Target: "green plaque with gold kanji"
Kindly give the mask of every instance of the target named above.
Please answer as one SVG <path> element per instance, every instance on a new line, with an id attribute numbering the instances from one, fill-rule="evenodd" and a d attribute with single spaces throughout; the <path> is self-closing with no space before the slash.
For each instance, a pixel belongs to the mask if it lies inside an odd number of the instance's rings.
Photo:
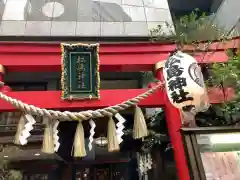
<path id="1" fill-rule="evenodd" d="M 61 79 L 62 91 L 62 99 L 67 100 L 72 100 L 95 99 L 99 99 L 99 88 L 100 84 L 99 67 L 99 55 L 98 57 L 99 49 L 99 44 L 69 44 L 61 43 L 62 55 L 62 75 Z"/>

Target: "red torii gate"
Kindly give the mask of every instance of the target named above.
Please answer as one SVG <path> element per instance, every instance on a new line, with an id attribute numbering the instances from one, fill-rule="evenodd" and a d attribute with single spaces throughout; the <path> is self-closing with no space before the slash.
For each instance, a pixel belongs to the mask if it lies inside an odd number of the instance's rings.
<path id="1" fill-rule="evenodd" d="M 134 43 L 104 44 L 104 43 L 100 45 L 100 71 L 103 72 L 109 71 L 122 72 L 132 71 L 130 72 L 145 71 L 152 71 L 156 63 L 167 59 L 168 55 L 176 48 L 176 44 L 144 43 Z M 54 72 L 61 71 L 61 54 L 60 43 L 32 43 L 14 42 L 16 43 L 0 42 L 0 64 L 9 72 Z M 147 89 L 117 89 L 113 90 L 100 90 L 101 98 L 100 100 L 75 101 L 71 102 L 61 100 L 61 91 L 40 91 L 14 92 L 12 91 L 6 92 L 7 95 L 22 101 L 28 104 L 34 105 L 41 108 L 54 109 L 96 109 L 114 105 L 126 100 L 134 97 L 146 91 Z M 188 168 L 186 160 L 181 136 L 179 131 L 182 125 L 179 111 L 170 104 L 165 92 L 159 90 L 138 105 L 144 107 L 165 107 L 166 119 L 173 148 L 176 165 L 178 172 L 178 176 L 180 180 L 190 180 Z M 195 58 L 201 63 L 226 62 L 228 58 L 225 52 L 226 49 L 236 47 L 236 43 L 240 45 L 240 38 L 237 38 L 221 44 L 218 42 L 213 43 L 208 49 L 208 52 L 195 52 Z M 217 89 L 209 89 L 209 96 L 211 103 L 220 103 L 223 99 L 223 94 Z M 0 111 L 15 111 L 14 107 L 0 99 Z M 162 81 L 161 69 L 158 69 L 155 76 Z M 189 51 L 193 51 L 192 47 L 185 47 Z M 227 92 L 233 94 L 230 88 Z"/>

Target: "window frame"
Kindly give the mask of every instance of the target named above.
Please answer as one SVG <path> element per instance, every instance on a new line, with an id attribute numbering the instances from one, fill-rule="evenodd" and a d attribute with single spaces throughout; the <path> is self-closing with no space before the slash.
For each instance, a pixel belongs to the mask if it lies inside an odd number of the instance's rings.
<path id="1" fill-rule="evenodd" d="M 198 147 L 197 138 L 196 136 L 200 134 L 206 134 L 229 133 L 240 132 L 240 127 L 201 127 L 197 128 L 181 128 L 180 132 L 181 132 L 182 137 L 187 161 L 190 173 L 190 176 L 191 180 L 207 180 L 205 173 L 202 160 L 200 155 L 200 151 Z"/>

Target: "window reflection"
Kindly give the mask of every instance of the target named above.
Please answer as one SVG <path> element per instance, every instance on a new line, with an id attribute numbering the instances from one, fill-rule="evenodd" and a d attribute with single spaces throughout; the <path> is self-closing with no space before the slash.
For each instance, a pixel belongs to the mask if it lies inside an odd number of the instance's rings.
<path id="1" fill-rule="evenodd" d="M 132 21 L 131 17 L 131 13 L 126 13 L 122 7 L 120 0 L 70 0 L 72 1 L 66 0 L 59 0 L 55 1 L 45 0 L 8 0 L 2 1 L 0 5 L 2 10 L 2 15 L 1 20 L 16 20 L 39 21 L 49 20 L 58 21 L 77 21 L 81 22 L 104 21 L 111 21 L 115 22 L 120 21 Z"/>
<path id="2" fill-rule="evenodd" d="M 122 1 L 123 0 L 98 0 L 99 2 L 112 3 L 118 4 L 121 5 Z"/>
<path id="3" fill-rule="evenodd" d="M 45 4 L 44 4 L 42 8 L 42 12 L 45 16 L 53 18 L 55 18 L 59 17 L 64 13 L 65 9 L 64 5 L 58 2 L 49 2 Z"/>
<path id="4" fill-rule="evenodd" d="M 146 21 L 146 16 L 144 10 L 144 8 L 142 7 L 126 6 L 124 4 L 122 7 L 125 13 L 130 17 L 131 17 L 131 20 L 129 21 L 144 21 L 142 22 Z"/>
<path id="5" fill-rule="evenodd" d="M 213 180 L 217 179 L 226 180 L 233 180 L 240 179 L 240 133 L 229 133 L 225 134 L 216 134 L 198 135 L 197 137 L 197 141 L 200 148 L 201 157 L 207 180 Z"/>
<path id="6" fill-rule="evenodd" d="M 143 0 L 122 0 L 122 4 L 128 5 L 139 6 L 143 6 Z"/>
<path id="7" fill-rule="evenodd" d="M 169 9 L 168 2 L 168 0 L 143 0 L 144 5 L 148 7 L 151 7 L 165 9 Z"/>
<path id="8" fill-rule="evenodd" d="M 163 23 L 160 21 L 171 21 L 167 0 L 163 0 L 159 1 L 155 0 L 0 0 L 0 12 L 1 28 L 0 35 L 10 35 L 53 36 L 65 35 L 68 36 L 100 36 L 109 36 L 107 35 L 115 36 L 122 35 L 126 36 L 130 35 L 143 36 L 148 36 L 149 28 L 148 22 Z M 134 32 L 134 23 L 145 29 Z M 111 26 L 118 30 L 112 33 L 107 28 Z M 92 28 L 96 28 L 93 31 Z M 69 27 L 70 29 L 64 28 Z"/>
<path id="9" fill-rule="evenodd" d="M 10 0 L 6 1 L 6 0 L 1 3 L 5 5 L 5 7 L 3 11 L 2 20 L 25 20 L 25 11 L 31 11 L 31 7 L 28 0 Z"/>

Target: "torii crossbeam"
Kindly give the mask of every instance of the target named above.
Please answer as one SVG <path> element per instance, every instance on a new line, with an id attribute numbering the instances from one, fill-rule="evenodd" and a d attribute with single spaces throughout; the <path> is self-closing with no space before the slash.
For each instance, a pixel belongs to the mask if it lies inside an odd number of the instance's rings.
<path id="1" fill-rule="evenodd" d="M 176 48 L 176 44 L 145 43 L 100 44 L 100 71 L 104 72 L 108 71 L 123 72 L 152 71 L 157 62 L 165 60 L 172 51 Z M 0 64 L 9 72 L 56 72 L 61 71 L 61 50 L 59 44 L 35 43 L 12 43 L 2 42 L 0 45 Z M 117 104 L 134 97 L 146 91 L 146 89 L 130 89 L 116 90 L 100 90 L 101 99 L 99 100 L 77 101 L 69 102 L 61 100 L 61 91 L 37 91 L 17 92 L 13 91 L 6 92 L 7 95 L 22 101 L 28 104 L 32 104 L 41 108 L 54 109 L 66 109 L 70 110 L 79 109 L 92 109 L 101 108 Z M 178 110 L 171 105 L 167 99 L 164 91 L 159 90 L 146 99 L 142 101 L 139 105 L 143 107 L 165 107 L 166 118 L 173 147 L 175 160 L 179 178 L 181 180 L 190 180 L 189 173 L 179 129 L 181 128 L 181 119 Z M 217 42 L 213 43 L 208 49 L 206 53 L 201 51 L 194 53 L 197 60 L 201 63 L 227 62 L 228 58 L 225 52 L 226 49 L 236 47 L 236 43 L 239 44 L 240 38 L 220 44 Z M 218 89 L 209 89 L 209 95 L 211 103 L 218 103 L 223 100 L 223 96 Z M 14 107 L 1 100 L 0 103 L 0 111 L 15 111 Z M 230 88 L 226 92 L 232 96 L 233 92 Z M 192 51 L 192 47 L 186 47 L 186 51 Z M 157 78 L 161 78 L 161 72 L 158 72 Z"/>

